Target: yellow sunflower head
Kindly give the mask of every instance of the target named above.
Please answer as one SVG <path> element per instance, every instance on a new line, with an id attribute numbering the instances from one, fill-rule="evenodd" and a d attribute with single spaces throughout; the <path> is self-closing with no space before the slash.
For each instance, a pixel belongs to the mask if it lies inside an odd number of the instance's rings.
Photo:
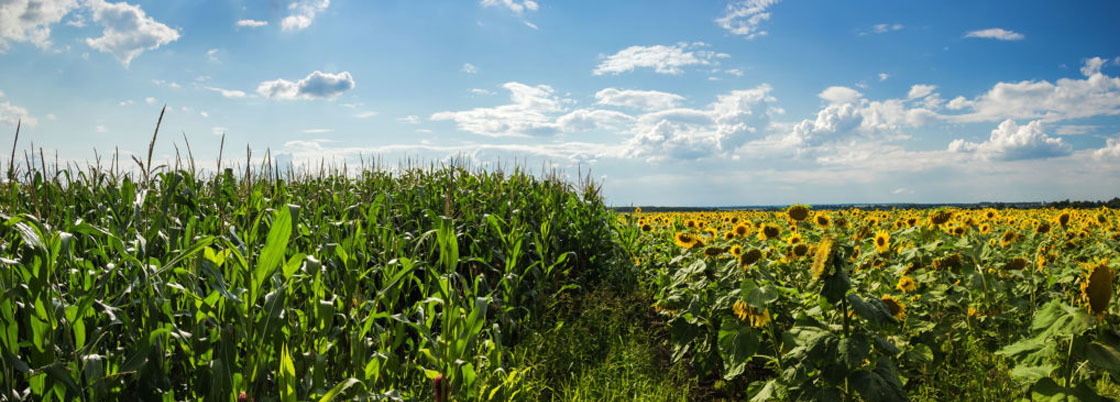
<path id="1" fill-rule="evenodd" d="M 760 240 L 764 241 L 769 239 L 773 239 L 779 237 L 782 229 L 778 226 L 771 224 L 765 224 L 760 227 L 758 236 Z"/>
<path id="2" fill-rule="evenodd" d="M 831 238 L 826 238 L 819 243 L 816 249 L 811 267 L 811 272 L 814 278 L 819 280 L 830 274 L 829 270 L 830 268 L 832 258 L 834 243 Z"/>
<path id="3" fill-rule="evenodd" d="M 739 258 L 742 254 L 742 247 L 738 245 L 735 245 L 730 248 L 730 251 L 734 257 Z"/>
<path id="4" fill-rule="evenodd" d="M 901 321 L 905 318 L 906 314 L 906 309 L 905 305 L 898 301 L 894 299 L 889 295 L 883 295 L 881 298 L 882 302 L 886 305 L 889 311 L 894 318 Z"/>
<path id="5" fill-rule="evenodd" d="M 1035 228 L 1036 233 L 1040 234 L 1044 234 L 1049 232 L 1051 228 L 1051 227 L 1050 223 L 1046 222 L 1040 222 Z"/>
<path id="6" fill-rule="evenodd" d="M 679 247 L 686 248 L 692 248 L 697 246 L 700 242 L 698 238 L 690 233 L 684 232 L 679 232 L 674 237 L 674 241 Z"/>
<path id="7" fill-rule="evenodd" d="M 796 204 L 789 207 L 786 212 L 789 218 L 795 221 L 802 221 L 808 217 L 809 209 L 807 206 L 798 204 Z"/>
<path id="8" fill-rule="evenodd" d="M 745 224 L 740 224 L 734 227 L 733 232 L 736 236 L 743 237 L 747 236 L 751 232 L 751 228 Z"/>
<path id="9" fill-rule="evenodd" d="M 890 248 L 890 237 L 889 232 L 885 231 L 878 231 L 874 239 L 875 246 L 878 253 L 882 254 L 887 252 Z"/>
<path id="10" fill-rule="evenodd" d="M 802 243 L 798 243 L 792 247 L 792 251 L 794 256 L 799 258 L 804 256 L 808 254 L 809 250 L 809 245 Z"/>
<path id="11" fill-rule="evenodd" d="M 830 226 L 831 222 L 829 216 L 825 214 L 821 213 L 821 214 L 816 215 L 815 220 L 816 224 L 822 228 L 826 228 Z"/>
<path id="12" fill-rule="evenodd" d="M 1103 318 L 1106 312 L 1113 293 L 1114 272 L 1108 265 L 1108 259 L 1103 259 L 1094 263 L 1082 264 L 1082 267 L 1086 269 L 1086 273 L 1080 287 L 1082 299 L 1090 313 L 1095 315 L 1100 318 Z"/>
<path id="13" fill-rule="evenodd" d="M 912 277 L 908 276 L 902 276 L 898 282 L 896 288 L 904 293 L 908 293 L 917 290 L 917 283 Z"/>
<path id="14" fill-rule="evenodd" d="M 802 242 L 803 237 L 799 234 L 796 233 L 787 238 L 787 243 L 792 246 L 796 245 Z"/>
<path id="15" fill-rule="evenodd" d="M 753 264 L 762 258 L 762 252 L 757 249 L 752 249 L 748 251 L 743 253 L 739 257 L 739 262 L 742 269 L 747 269 Z"/>
<path id="16" fill-rule="evenodd" d="M 642 232 L 648 232 L 652 231 L 652 226 L 648 223 L 643 223 L 640 228 Z"/>
<path id="17" fill-rule="evenodd" d="M 943 224 L 949 221 L 952 217 L 952 212 L 946 209 L 940 209 L 931 213 L 928 218 L 931 225 L 936 226 Z"/>
<path id="18" fill-rule="evenodd" d="M 1068 225 L 1071 218 L 1071 216 L 1069 212 L 1064 212 L 1058 216 L 1058 223 L 1062 226 L 1064 227 Z"/>

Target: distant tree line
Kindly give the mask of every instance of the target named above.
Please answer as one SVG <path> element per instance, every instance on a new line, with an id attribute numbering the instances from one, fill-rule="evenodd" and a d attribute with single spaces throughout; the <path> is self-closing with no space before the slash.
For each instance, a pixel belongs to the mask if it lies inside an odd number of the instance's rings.
<path id="1" fill-rule="evenodd" d="M 812 207 L 818 209 L 842 209 L 851 208 L 873 210 L 906 209 L 926 209 L 944 207 L 951 207 L 965 209 L 980 209 L 985 208 L 1004 209 L 1013 208 L 1020 209 L 1043 208 L 1064 208 L 1091 209 L 1105 207 L 1116 209 L 1120 209 L 1120 197 L 1115 197 L 1107 201 L 1072 201 L 1068 199 L 1062 201 L 1046 202 L 991 202 L 969 203 L 924 204 L 910 203 L 856 204 L 827 204 L 813 205 Z M 642 212 L 706 212 L 726 210 L 783 210 L 786 206 L 748 206 L 726 207 L 677 207 L 655 206 L 641 206 Z M 613 207 L 615 212 L 633 212 L 637 207 L 633 206 Z"/>

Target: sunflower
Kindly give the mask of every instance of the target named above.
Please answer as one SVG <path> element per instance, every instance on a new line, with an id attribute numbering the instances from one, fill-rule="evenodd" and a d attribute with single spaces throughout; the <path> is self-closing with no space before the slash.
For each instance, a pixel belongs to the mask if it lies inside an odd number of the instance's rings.
<path id="1" fill-rule="evenodd" d="M 816 224 L 822 228 L 828 228 L 831 223 L 829 216 L 825 214 L 818 214 L 815 218 Z"/>
<path id="2" fill-rule="evenodd" d="M 641 207 L 636 207 L 634 211 L 635 214 L 639 214 L 643 212 L 642 211 Z"/>
<path id="3" fill-rule="evenodd" d="M 809 245 L 802 243 L 798 243 L 792 247 L 792 251 L 794 256 L 798 258 L 803 257 L 808 254 L 809 250 Z"/>
<path id="4" fill-rule="evenodd" d="M 717 229 L 709 227 L 704 229 L 704 233 L 705 233 L 710 237 L 714 238 L 718 236 L 719 233 Z"/>
<path id="5" fill-rule="evenodd" d="M 652 226 L 648 223 L 643 223 L 641 226 L 641 231 L 644 232 L 648 232 L 652 231 Z"/>
<path id="6" fill-rule="evenodd" d="M 1008 262 L 1003 268 L 1005 271 L 1020 270 L 1024 269 L 1028 263 L 1026 259 L 1021 257 L 1017 257 Z"/>
<path id="7" fill-rule="evenodd" d="M 1040 222 L 1035 228 L 1035 232 L 1039 234 L 1044 234 L 1049 232 L 1051 228 L 1051 227 L 1050 223 L 1046 222 Z"/>
<path id="8" fill-rule="evenodd" d="M 875 235 L 874 241 L 877 252 L 881 254 L 885 253 L 889 251 L 890 245 L 890 237 L 889 232 L 885 231 L 880 231 Z"/>
<path id="9" fill-rule="evenodd" d="M 729 241 L 735 238 L 735 233 L 731 231 L 725 231 L 723 237 L 724 239 Z"/>
<path id="10" fill-rule="evenodd" d="M 778 226 L 771 224 L 764 224 L 759 228 L 758 238 L 763 241 L 779 237 L 782 229 Z"/>
<path id="11" fill-rule="evenodd" d="M 881 300 L 887 307 L 892 316 L 897 320 L 903 320 L 906 316 L 906 309 L 905 305 L 900 302 L 895 300 L 889 295 L 882 295 Z"/>
<path id="12" fill-rule="evenodd" d="M 809 208 L 804 205 L 796 204 L 789 207 L 786 212 L 789 218 L 795 221 L 801 221 L 807 218 L 809 212 Z"/>
<path id="13" fill-rule="evenodd" d="M 917 282 L 911 277 L 905 275 L 901 277 L 896 286 L 896 288 L 905 293 L 911 292 L 917 289 Z"/>
<path id="14" fill-rule="evenodd" d="M 696 247 L 704 245 L 697 237 L 689 233 L 684 232 L 680 232 L 675 235 L 674 240 L 676 244 L 680 247 L 685 248 L 691 248 Z"/>
<path id="15" fill-rule="evenodd" d="M 1080 287 L 1082 299 L 1090 313 L 1095 315 L 1099 318 L 1103 318 L 1105 314 L 1112 296 L 1113 288 L 1114 273 L 1108 265 L 1108 260 L 1104 259 L 1091 264 L 1082 264 L 1082 267 L 1086 269 L 1086 273 Z"/>
<path id="16" fill-rule="evenodd" d="M 929 221 L 932 226 L 937 226 L 945 223 L 949 221 L 952 217 L 952 212 L 946 209 L 939 209 L 930 214 L 928 218 Z"/>
<path id="17" fill-rule="evenodd" d="M 797 244 L 801 243 L 803 238 L 800 234 L 795 233 L 788 238 L 787 239 L 787 243 L 791 246 L 797 245 Z"/>
<path id="18" fill-rule="evenodd" d="M 753 249 L 741 254 L 739 257 L 739 262 L 742 269 L 747 269 L 753 264 L 762 258 L 762 253 L 757 249 Z"/>
<path id="19" fill-rule="evenodd" d="M 704 249 L 704 255 L 711 257 L 718 257 L 726 252 L 726 248 L 711 246 Z"/>
<path id="20" fill-rule="evenodd" d="M 826 238 L 817 246 L 811 267 L 811 272 L 813 277 L 818 280 L 824 278 L 829 274 L 830 262 L 832 258 L 832 250 L 834 243 L 831 238 Z"/>
<path id="21" fill-rule="evenodd" d="M 991 230 L 991 225 L 987 223 L 985 223 L 981 225 L 979 229 L 980 233 L 985 235 L 988 234 Z"/>
<path id="22" fill-rule="evenodd" d="M 999 241 L 1000 246 L 1005 247 L 1017 240 L 1019 233 L 1012 230 L 1007 230 L 1009 231 L 1004 232 Z"/>
<path id="23" fill-rule="evenodd" d="M 988 219 L 992 219 L 995 217 L 996 213 L 994 210 L 990 210 L 990 209 L 986 211 L 985 216 Z"/>
<path id="24" fill-rule="evenodd" d="M 906 219 L 907 226 L 912 227 L 916 225 L 918 221 L 918 218 L 913 217 Z"/>
<path id="25" fill-rule="evenodd" d="M 749 235 L 752 230 L 749 225 L 745 224 L 740 224 L 734 227 L 733 232 L 736 236 L 743 237 Z"/>
<path id="26" fill-rule="evenodd" d="M 744 301 L 740 300 L 733 303 L 733 314 L 742 321 L 749 321 L 752 327 L 762 327 L 768 324 L 771 319 L 768 309 L 764 309 L 760 312 L 757 308 L 747 305 Z"/>
<path id="27" fill-rule="evenodd" d="M 742 254 L 742 247 L 738 245 L 735 245 L 730 248 L 730 251 L 734 257 L 739 258 Z"/>
<path id="28" fill-rule="evenodd" d="M 685 226 L 688 228 L 696 228 L 698 225 L 697 221 L 693 219 L 687 219 L 685 222 Z"/>
<path id="29" fill-rule="evenodd" d="M 1065 212 L 1058 216 L 1058 222 L 1061 226 L 1066 227 L 1069 223 L 1071 217 L 1070 213 L 1066 212 Z"/>

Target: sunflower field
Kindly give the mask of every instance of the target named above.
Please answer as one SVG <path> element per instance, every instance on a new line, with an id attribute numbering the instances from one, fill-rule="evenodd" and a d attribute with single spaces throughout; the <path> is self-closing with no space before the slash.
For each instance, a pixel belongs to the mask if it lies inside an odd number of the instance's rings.
<path id="1" fill-rule="evenodd" d="M 648 286 L 653 308 L 666 324 L 673 362 L 690 366 L 698 376 L 711 376 L 731 399 L 772 400 L 866 400 L 870 401 L 937 400 L 1107 400 L 1118 395 L 1120 372 L 1120 307 L 1113 303 L 1115 274 L 1120 267 L 1120 229 L 1116 210 L 1001 210 L 987 209 L 879 210 L 817 210 L 795 204 L 783 211 L 750 211 L 619 214 L 619 226 L 631 229 L 619 239 Z"/>

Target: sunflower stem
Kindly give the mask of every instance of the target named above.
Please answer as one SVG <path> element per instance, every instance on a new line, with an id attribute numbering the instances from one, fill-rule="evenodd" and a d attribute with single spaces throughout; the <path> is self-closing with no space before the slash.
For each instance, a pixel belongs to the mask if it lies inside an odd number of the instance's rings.
<path id="1" fill-rule="evenodd" d="M 1072 370 L 1072 356 L 1074 341 L 1076 335 L 1070 335 L 1070 342 L 1069 346 L 1067 350 L 1067 356 L 1065 364 L 1065 382 L 1064 386 L 1069 389 L 1070 385 L 1071 379 L 1073 373 Z"/>

